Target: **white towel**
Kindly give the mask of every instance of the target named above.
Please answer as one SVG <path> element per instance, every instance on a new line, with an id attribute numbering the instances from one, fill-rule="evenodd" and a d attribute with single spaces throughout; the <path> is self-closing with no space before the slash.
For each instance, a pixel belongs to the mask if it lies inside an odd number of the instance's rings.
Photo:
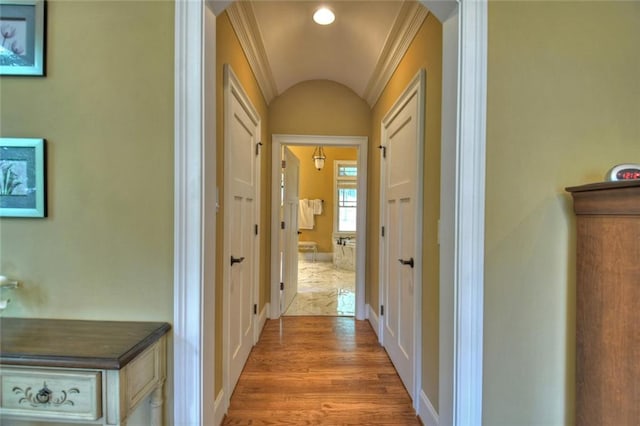
<path id="1" fill-rule="evenodd" d="M 314 199 L 313 201 L 312 199 L 313 209 L 313 214 L 316 215 L 321 215 L 322 213 L 323 203 L 321 199 Z"/>
<path id="2" fill-rule="evenodd" d="M 298 220 L 298 229 L 314 229 L 314 219 L 312 203 L 307 199 L 299 199 Z"/>

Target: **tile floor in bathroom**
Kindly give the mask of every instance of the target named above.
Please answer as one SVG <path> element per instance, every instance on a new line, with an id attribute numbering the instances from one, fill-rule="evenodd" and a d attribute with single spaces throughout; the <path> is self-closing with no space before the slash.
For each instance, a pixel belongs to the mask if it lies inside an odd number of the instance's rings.
<path id="1" fill-rule="evenodd" d="M 311 261 L 300 257 L 298 267 L 298 292 L 284 315 L 292 316 L 313 315 L 340 316 L 355 316 L 355 271 L 349 271 L 336 268 L 331 262 Z"/>

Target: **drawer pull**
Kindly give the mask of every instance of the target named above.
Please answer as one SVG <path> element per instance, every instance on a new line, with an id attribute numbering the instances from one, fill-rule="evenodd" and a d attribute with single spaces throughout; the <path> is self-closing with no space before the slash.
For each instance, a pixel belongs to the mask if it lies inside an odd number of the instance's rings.
<path id="1" fill-rule="evenodd" d="M 75 405 L 74 401 L 67 398 L 71 394 L 78 394 L 81 392 L 76 388 L 71 388 L 65 391 L 65 390 L 60 391 L 60 396 L 52 400 L 53 392 L 47 386 L 46 382 L 44 382 L 43 387 L 34 395 L 31 386 L 24 389 L 16 386 L 12 390 L 16 395 L 23 396 L 19 399 L 18 404 L 27 403 L 32 407 L 38 407 L 52 405 L 56 407 L 64 405 Z"/>

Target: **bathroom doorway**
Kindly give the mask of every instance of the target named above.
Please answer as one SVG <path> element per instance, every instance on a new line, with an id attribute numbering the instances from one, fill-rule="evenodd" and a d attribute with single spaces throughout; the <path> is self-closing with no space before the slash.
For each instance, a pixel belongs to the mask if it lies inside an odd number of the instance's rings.
<path id="1" fill-rule="evenodd" d="M 272 239 L 272 291 L 271 318 L 277 318 L 281 315 L 315 315 L 354 316 L 358 319 L 365 319 L 364 286 L 364 249 L 358 251 L 357 246 L 364 247 L 366 224 L 366 162 L 367 137 L 273 135 L 272 183 L 273 187 L 272 212 L 272 235 L 282 236 Z M 285 306 L 282 288 L 287 288 L 282 279 L 282 272 L 288 268 L 283 262 L 288 258 L 283 238 L 282 221 L 284 185 L 282 169 L 282 154 L 285 146 L 300 160 L 299 201 L 297 262 L 298 270 L 297 291 L 292 301 Z"/>
<path id="2" fill-rule="evenodd" d="M 315 146 L 295 146 L 291 145 L 284 148 L 291 151 L 299 161 L 298 203 L 297 238 L 297 291 L 290 303 L 286 303 L 283 316 L 355 316 L 357 229 L 358 192 L 357 177 L 358 166 L 357 159 L 358 151 L 357 147 Z M 288 181 L 284 179 L 285 185 L 284 193 L 290 192 L 286 186 Z"/>

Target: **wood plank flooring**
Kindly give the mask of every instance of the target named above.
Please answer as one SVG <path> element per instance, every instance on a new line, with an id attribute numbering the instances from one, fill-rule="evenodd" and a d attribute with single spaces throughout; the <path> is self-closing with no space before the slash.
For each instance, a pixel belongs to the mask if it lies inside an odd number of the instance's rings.
<path id="1" fill-rule="evenodd" d="M 222 423 L 226 425 L 421 425 L 412 407 L 410 398 L 383 348 L 378 344 L 377 339 L 368 321 L 357 321 L 353 318 L 343 317 L 283 317 L 278 320 L 268 320 L 260 339 L 252 352 L 232 396 L 228 413 Z"/>

